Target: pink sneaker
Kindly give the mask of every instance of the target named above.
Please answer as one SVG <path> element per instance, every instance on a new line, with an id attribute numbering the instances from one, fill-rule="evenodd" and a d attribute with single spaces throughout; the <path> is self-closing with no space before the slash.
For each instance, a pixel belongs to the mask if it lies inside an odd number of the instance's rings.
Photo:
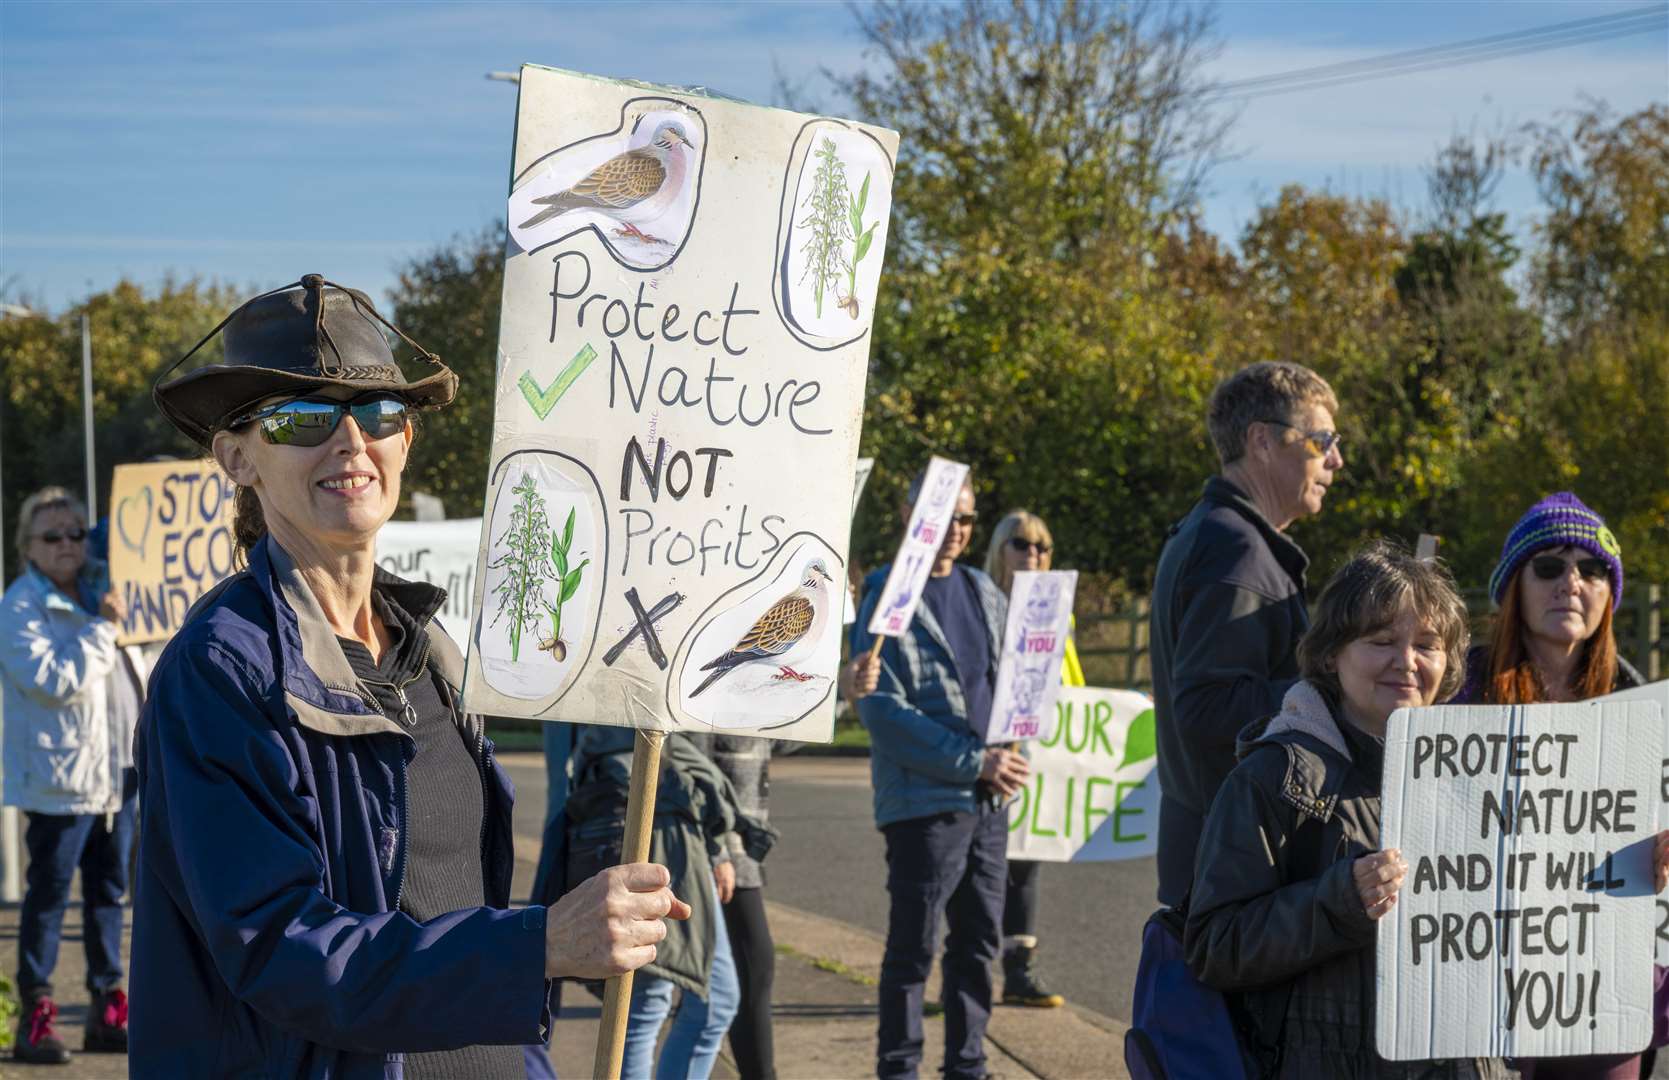
<path id="1" fill-rule="evenodd" d="M 13 1050 L 14 1060 L 32 1064 L 69 1064 L 72 1056 L 53 1030 L 58 1009 L 50 997 L 42 995 L 25 1004 L 27 1012 L 19 1017 L 17 1033 Z"/>
<path id="2" fill-rule="evenodd" d="M 89 1010 L 84 1039 L 84 1051 L 89 1052 L 126 1053 L 128 1049 L 128 1002 L 126 994 L 119 988 L 103 994 L 96 995 Z"/>

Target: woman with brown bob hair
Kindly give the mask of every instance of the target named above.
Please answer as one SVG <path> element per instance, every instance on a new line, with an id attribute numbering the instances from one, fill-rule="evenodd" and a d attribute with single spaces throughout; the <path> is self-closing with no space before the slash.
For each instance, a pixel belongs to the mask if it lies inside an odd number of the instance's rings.
<path id="1" fill-rule="evenodd" d="M 1381 791 L 1386 721 L 1399 708 L 1431 705 L 1456 691 L 1468 642 L 1466 609 L 1442 563 L 1421 560 L 1383 540 L 1363 548 L 1332 577 L 1320 597 L 1317 616 L 1297 648 L 1302 679 L 1289 690 L 1276 717 L 1252 723 L 1240 736 L 1239 763 L 1215 797 L 1199 847 L 1185 934 L 1187 961 L 1198 979 L 1225 993 L 1244 1021 L 1247 1050 L 1260 1060 L 1262 1074 L 1290 1078 L 1490 1078 L 1510 1075 L 1500 1058 L 1390 1063 L 1375 1052 L 1375 947 L 1377 921 L 1393 908 L 1407 868 L 1399 850 L 1381 851 Z"/>

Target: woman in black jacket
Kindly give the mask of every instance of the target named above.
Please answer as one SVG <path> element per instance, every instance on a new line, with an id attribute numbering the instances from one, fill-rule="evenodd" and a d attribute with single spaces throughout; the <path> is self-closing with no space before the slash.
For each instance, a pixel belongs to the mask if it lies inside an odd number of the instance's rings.
<path id="1" fill-rule="evenodd" d="M 1215 798 L 1198 850 L 1185 942 L 1189 966 L 1206 984 L 1233 995 L 1279 1077 L 1288 1078 L 1490 1078 L 1510 1075 L 1500 1059 L 1388 1062 L 1374 1048 L 1375 922 L 1392 909 L 1407 867 L 1398 851 L 1380 851 L 1380 798 L 1386 722 L 1397 708 L 1430 705 L 1451 695 L 1459 685 L 1468 637 L 1465 607 L 1441 563 L 1419 561 L 1395 545 L 1379 542 L 1360 552 L 1333 577 L 1320 597 L 1316 620 L 1298 646 L 1302 680 L 1287 693 L 1280 713 L 1241 734 L 1240 763 Z"/>

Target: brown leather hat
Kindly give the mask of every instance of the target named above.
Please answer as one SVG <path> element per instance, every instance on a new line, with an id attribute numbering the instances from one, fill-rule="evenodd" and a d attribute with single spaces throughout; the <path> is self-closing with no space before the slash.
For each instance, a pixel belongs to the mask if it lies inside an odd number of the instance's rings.
<path id="1" fill-rule="evenodd" d="M 303 394 L 328 386 L 342 386 L 362 391 L 390 390 L 418 408 L 440 408 L 452 402 L 458 377 L 433 354 L 422 348 L 382 317 L 363 293 L 336 285 L 312 273 L 288 285 L 253 298 L 237 308 L 163 375 L 167 376 L 224 328 L 224 363 L 203 366 L 154 387 L 153 396 L 158 408 L 179 430 L 207 448 L 215 432 L 265 398 L 278 394 Z M 383 327 L 389 328 L 439 371 L 409 383 L 393 358 Z"/>

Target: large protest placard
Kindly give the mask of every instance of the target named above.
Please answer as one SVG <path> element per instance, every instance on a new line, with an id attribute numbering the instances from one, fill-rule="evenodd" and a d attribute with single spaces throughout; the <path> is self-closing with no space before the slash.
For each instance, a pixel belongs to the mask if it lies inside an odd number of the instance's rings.
<path id="1" fill-rule="evenodd" d="M 667 730 L 694 727 L 761 732 L 796 741 L 830 737 L 854 474 L 873 311 L 885 243 L 897 136 L 889 131 L 676 89 L 602 79 L 529 65 L 520 74 L 492 447 L 475 585 L 465 699 L 478 712 Z"/>
<path id="2" fill-rule="evenodd" d="M 867 628 L 871 634 L 895 637 L 904 633 L 914 614 L 968 474 L 968 466 L 933 455 L 925 473 L 902 540 Z"/>
<path id="3" fill-rule="evenodd" d="M 378 533 L 376 550 L 378 565 L 385 570 L 407 580 L 428 582 L 445 590 L 447 598 L 437 617 L 446 631 L 462 646 L 465 639 L 473 596 L 473 582 L 479 554 L 481 518 L 435 521 L 388 521 Z"/>
<path id="4" fill-rule="evenodd" d="M 123 645 L 166 640 L 177 630 L 197 598 L 233 572 L 235 547 L 231 531 L 236 487 L 211 460 L 192 460 L 116 466 L 114 470 L 109 517 L 109 570 L 112 584 L 127 605 L 118 640 Z"/>
<path id="5" fill-rule="evenodd" d="M 1627 690 L 1619 691 L 1592 700 L 1596 702 L 1615 702 L 1646 701 L 1658 704 L 1667 726 L 1669 723 L 1669 680 L 1661 680 Z M 1669 966 L 1669 898 L 1658 896 L 1657 901 L 1655 952 L 1656 963 Z M 1669 727 L 1665 729 L 1665 757 L 1662 768 L 1662 791 L 1664 801 L 1658 824 L 1659 829 L 1669 829 Z"/>
<path id="6" fill-rule="evenodd" d="M 1654 885 L 1652 845 L 1659 809 L 1664 723 L 1655 703 L 1588 703 L 1554 705 L 1458 707 L 1400 710 L 1391 717 L 1385 751 L 1382 845 L 1400 849 L 1410 867 L 1395 904 L 1379 927 L 1377 1049 L 1390 1060 L 1492 1056 L 1529 1057 L 1638 1052 L 1652 1033 Z"/>
<path id="7" fill-rule="evenodd" d="M 1054 720 L 1054 704 L 1061 685 L 1061 669 L 1071 624 L 1077 575 L 1075 571 L 1018 571 L 1013 576 L 1003 647 L 994 694 L 987 742 L 995 744 L 1035 738 L 1042 735 L 1046 719 Z"/>
<path id="8" fill-rule="evenodd" d="M 1160 793 L 1156 762 L 1154 715 L 1150 698 L 1135 691 L 1068 687 L 1059 690 L 1050 731 L 1027 746 L 1033 776 L 1010 805 L 1008 857 L 1051 862 L 1095 862 L 1145 857 L 1155 854 Z"/>

